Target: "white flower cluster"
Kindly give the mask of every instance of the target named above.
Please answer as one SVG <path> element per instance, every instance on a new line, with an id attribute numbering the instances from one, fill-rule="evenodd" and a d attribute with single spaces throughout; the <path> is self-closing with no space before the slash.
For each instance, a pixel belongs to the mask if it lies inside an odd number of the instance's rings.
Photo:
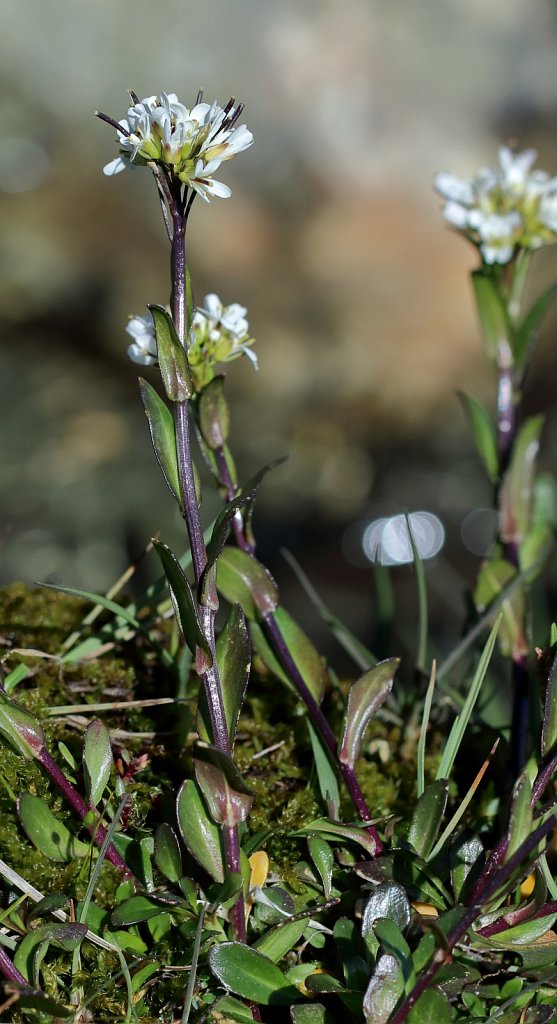
<path id="1" fill-rule="evenodd" d="M 232 192 L 225 184 L 214 180 L 212 176 L 222 163 L 249 147 L 253 141 L 253 135 L 245 125 L 235 126 L 243 108 L 240 104 L 236 108 L 232 99 L 224 109 L 214 103 L 199 102 L 190 110 L 179 102 L 176 95 L 163 93 L 158 96 L 150 96 L 140 101 L 133 95 L 134 105 L 128 109 L 127 116 L 119 121 L 122 130 L 117 135 L 121 154 L 103 168 L 105 175 L 117 174 L 133 164 L 138 165 L 153 161 L 170 169 L 174 175 L 208 202 L 212 196 L 227 198 Z"/>
<path id="2" fill-rule="evenodd" d="M 470 180 L 463 180 L 450 173 L 440 173 L 434 180 L 434 188 L 446 201 L 443 212 L 448 223 L 478 245 L 484 262 L 488 264 L 507 264 L 513 257 L 517 248 L 532 249 L 557 241 L 557 177 L 551 178 L 545 171 L 531 169 L 538 153 L 532 149 L 516 154 L 505 146 L 499 148 L 499 169 L 483 168 Z"/>
<path id="3" fill-rule="evenodd" d="M 202 388 L 212 377 L 217 363 L 230 361 L 246 354 L 257 370 L 257 358 L 249 346 L 253 344 L 253 339 L 249 337 L 249 325 L 246 317 L 247 309 L 236 303 L 225 307 L 217 295 L 212 293 L 205 296 L 202 306 L 196 309 L 193 318 L 188 356 L 196 388 Z M 128 356 L 134 362 L 144 366 L 157 364 L 157 349 L 153 318 L 149 315 L 144 317 L 132 316 L 125 329 L 133 340 L 128 349 Z"/>

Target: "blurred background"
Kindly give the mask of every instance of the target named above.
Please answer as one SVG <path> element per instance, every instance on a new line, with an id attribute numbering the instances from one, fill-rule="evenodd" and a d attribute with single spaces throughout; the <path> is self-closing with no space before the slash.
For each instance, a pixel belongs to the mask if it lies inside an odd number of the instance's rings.
<path id="1" fill-rule="evenodd" d="M 524 1 L 368 0 L 94 0 L 3 0 L 1 12 L 0 291 L 1 348 L 0 580 L 45 580 L 105 591 L 157 530 L 176 548 L 183 548 L 183 530 L 152 454 L 124 328 L 129 315 L 168 298 L 168 248 L 153 182 L 148 172 L 104 178 L 101 167 L 116 155 L 114 132 L 92 116 L 97 107 L 118 119 L 126 114 L 128 87 L 145 96 L 165 89 L 191 104 L 199 87 L 223 104 L 232 95 L 243 101 L 256 144 L 220 175 L 233 189 L 232 199 L 194 206 L 189 235 L 189 262 L 198 303 L 208 291 L 247 306 L 261 369 L 257 375 L 245 359 L 226 368 L 237 457 L 244 480 L 269 460 L 291 451 L 292 459 L 265 479 L 255 518 L 261 553 L 302 615 L 310 616 L 291 571 L 277 552 L 284 545 L 294 553 L 335 610 L 368 638 L 377 598 L 370 561 L 375 520 L 422 510 L 431 514 L 420 526 L 434 537 L 428 572 L 432 606 L 448 643 L 461 627 L 465 584 L 472 581 L 490 536 L 488 492 L 454 391 L 462 387 L 491 404 L 495 390 L 475 320 L 468 273 L 478 260 L 470 247 L 446 228 L 430 182 L 439 169 L 469 176 L 481 165 L 495 163 L 499 143 L 539 149 L 539 166 L 557 174 L 557 9 L 551 0 Z M 556 318 L 547 320 L 527 388 L 527 411 L 547 411 L 544 466 L 555 470 Z M 557 278 L 557 250 L 537 255 L 534 291 Z M 401 601 L 415 601 L 411 569 L 393 568 Z M 209 522 L 217 507 L 207 485 L 203 512 Z"/>

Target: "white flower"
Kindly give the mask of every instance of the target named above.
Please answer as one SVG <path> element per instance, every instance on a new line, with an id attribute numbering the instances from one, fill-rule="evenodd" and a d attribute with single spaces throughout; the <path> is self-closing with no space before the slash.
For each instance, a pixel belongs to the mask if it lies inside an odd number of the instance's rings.
<path id="1" fill-rule="evenodd" d="M 447 172 L 437 175 L 434 181 L 435 190 L 446 200 L 443 212 L 448 223 L 478 246 L 484 261 L 489 264 L 506 264 L 514 258 L 517 248 L 534 249 L 557 239 L 557 179 L 539 170 L 533 171 L 532 167 L 537 155 L 533 149 L 516 154 L 505 145 L 499 148 L 499 165 L 498 169 L 482 168 L 471 180 L 462 180 Z"/>
<path id="2" fill-rule="evenodd" d="M 195 310 L 190 337 L 188 357 L 196 385 L 200 389 L 214 376 L 214 367 L 220 362 L 229 362 L 243 355 L 248 357 L 255 369 L 258 368 L 257 357 L 250 347 L 255 339 L 249 337 L 249 327 L 246 308 L 236 303 L 225 307 L 217 294 L 211 293 L 204 297 L 203 304 Z"/>
<path id="3" fill-rule="evenodd" d="M 157 361 L 157 348 L 154 325 L 151 315 L 144 317 L 132 316 L 126 326 L 126 331 L 133 339 L 127 350 L 129 358 L 134 362 L 141 365 L 155 365 Z"/>
<path id="4" fill-rule="evenodd" d="M 151 96 L 139 101 L 136 97 L 126 116 L 118 122 L 117 138 L 121 154 L 103 168 L 106 175 L 115 175 L 133 164 L 140 165 L 153 161 L 163 167 L 208 202 L 214 196 L 225 198 L 231 194 L 230 188 L 212 177 L 222 162 L 229 160 L 252 144 L 253 136 L 245 125 L 235 126 L 243 108 L 232 101 L 223 109 L 215 103 L 198 102 L 191 110 L 179 102 L 176 95 L 163 93 L 158 96 Z"/>
<path id="5" fill-rule="evenodd" d="M 204 297 L 203 306 L 198 308 L 198 313 L 212 324 L 212 330 L 214 325 L 219 325 L 236 339 L 244 338 L 248 334 L 249 326 L 246 316 L 247 308 L 235 303 L 225 308 L 217 294 L 211 293 Z"/>

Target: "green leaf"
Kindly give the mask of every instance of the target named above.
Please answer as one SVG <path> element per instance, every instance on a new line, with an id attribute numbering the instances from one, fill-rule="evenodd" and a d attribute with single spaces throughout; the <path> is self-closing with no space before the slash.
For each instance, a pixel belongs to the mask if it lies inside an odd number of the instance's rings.
<path id="1" fill-rule="evenodd" d="M 337 840 L 353 842 L 363 847 L 373 858 L 376 854 L 376 843 L 364 827 L 345 825 L 323 818 L 313 820 L 301 828 L 293 832 L 291 836 L 306 836 L 314 834 L 319 834 L 332 841 Z"/>
<path id="2" fill-rule="evenodd" d="M 499 462 L 496 430 L 491 418 L 483 406 L 475 399 L 464 391 L 459 391 L 458 394 L 470 423 L 475 444 L 491 483 L 496 483 L 499 476 Z"/>
<path id="3" fill-rule="evenodd" d="M 524 587 L 518 587 L 503 601 L 500 611 L 502 618 L 498 637 L 501 650 L 504 656 L 518 657 L 528 652 L 528 644 L 524 633 L 526 608 L 526 599 Z M 474 594 L 474 601 L 479 612 L 484 612 L 517 575 L 516 568 L 507 561 L 500 559 L 495 559 L 483 563 L 480 569 Z"/>
<path id="4" fill-rule="evenodd" d="M 282 923 L 268 931 L 254 942 L 254 947 L 275 963 L 279 962 L 298 943 L 307 927 L 307 919 Z"/>
<path id="5" fill-rule="evenodd" d="M 246 784 L 231 757 L 216 747 L 202 742 L 197 742 L 194 746 L 194 765 L 197 782 L 202 792 L 211 817 L 217 824 L 231 828 L 246 820 L 253 803 L 253 791 Z"/>
<path id="6" fill-rule="evenodd" d="M 197 648 L 201 649 L 205 654 L 204 667 L 210 667 L 212 663 L 212 655 L 200 623 L 197 606 L 190 584 L 177 558 L 166 544 L 153 540 L 153 545 L 160 560 L 167 579 L 173 606 L 178 624 L 187 645 L 195 658 Z"/>
<path id="7" fill-rule="evenodd" d="M 337 819 L 340 814 L 340 794 L 336 770 L 331 754 L 321 737 L 313 725 L 308 715 L 306 720 L 312 748 L 313 760 L 320 793 L 331 818 Z"/>
<path id="8" fill-rule="evenodd" d="M 410 1012 L 407 1019 L 408 1024 L 432 1024 L 433 1020 L 436 1024 L 450 1024 L 451 1020 L 451 1010 L 450 1005 L 445 995 L 437 988 L 433 987 L 425 990 L 420 997 Z"/>
<path id="9" fill-rule="evenodd" d="M 37 757 L 45 746 L 46 740 L 44 732 L 38 721 L 28 712 L 21 708 L 0 689 L 0 734 L 5 737 L 13 748 L 27 760 L 31 760 Z"/>
<path id="10" fill-rule="evenodd" d="M 375 934 L 380 943 L 382 952 L 392 954 L 398 961 L 401 967 L 407 991 L 411 988 L 415 981 L 414 967 L 410 949 L 399 927 L 390 919 L 383 918 L 377 920 L 374 925 Z"/>
<path id="11" fill-rule="evenodd" d="M 147 418 L 152 444 L 158 463 L 168 487 L 181 508 L 183 504 L 177 459 L 176 446 L 175 425 L 171 412 L 152 386 L 144 378 L 139 378 L 139 384 L 141 397 Z"/>
<path id="12" fill-rule="evenodd" d="M 5 677 L 3 683 L 3 689 L 8 695 L 20 682 L 31 674 L 31 670 L 30 666 L 20 663 L 13 668 Z"/>
<path id="13" fill-rule="evenodd" d="M 281 970 L 269 959 L 251 947 L 235 942 L 225 942 L 212 947 L 208 956 L 209 966 L 216 978 L 228 989 L 240 996 L 258 1004 L 277 1006 L 285 1006 L 300 998 L 300 991 L 290 984 Z"/>
<path id="14" fill-rule="evenodd" d="M 208 1024 L 228 1024 L 228 1022 L 239 1022 L 239 1024 L 251 1024 L 254 1020 L 253 1013 L 249 1006 L 229 995 L 225 995 L 215 1001 L 211 1006 L 211 1015 L 208 1019 Z"/>
<path id="15" fill-rule="evenodd" d="M 535 342 L 543 319 L 550 307 L 557 292 L 557 285 L 552 285 L 536 300 L 525 315 L 517 330 L 514 348 L 514 354 L 517 367 L 521 369 L 525 364 Z"/>
<path id="16" fill-rule="evenodd" d="M 445 811 L 448 795 L 449 784 L 446 779 L 438 778 L 428 786 L 417 802 L 413 815 L 407 839 L 422 858 L 426 859 L 435 841 Z"/>
<path id="17" fill-rule="evenodd" d="M 163 307 L 156 305 L 148 305 L 154 323 L 156 336 L 158 360 L 162 379 L 168 398 L 173 401 L 178 402 L 186 401 L 194 395 L 195 390 L 185 348 L 179 341 L 171 316 Z"/>
<path id="18" fill-rule="evenodd" d="M 456 718 L 454 722 L 444 748 L 443 753 L 437 772 L 437 779 L 448 779 L 477 699 L 490 662 L 501 621 L 500 615 L 492 629 L 483 650 L 471 685 L 461 712 Z"/>
<path id="19" fill-rule="evenodd" d="M 178 839 L 174 830 L 170 824 L 163 822 L 157 828 L 154 839 L 154 855 L 155 863 L 159 871 L 171 882 L 178 882 L 183 876 L 182 858 Z"/>
<path id="20" fill-rule="evenodd" d="M 512 343 L 512 330 L 505 304 L 502 299 L 500 294 L 497 280 L 493 273 L 482 268 L 471 273 L 477 308 L 486 344 L 487 356 L 496 363 L 500 352 L 501 345 Z"/>
<path id="21" fill-rule="evenodd" d="M 338 753 L 340 763 L 354 765 L 360 754 L 366 728 L 391 691 L 395 674 L 400 663 L 399 658 L 390 658 L 376 665 L 363 674 L 350 688 L 345 715 L 342 739 Z"/>
<path id="22" fill-rule="evenodd" d="M 385 882 L 378 885 L 372 892 L 366 904 L 362 917 L 362 936 L 367 947 L 374 956 L 377 951 L 378 942 L 372 927 L 378 919 L 383 918 L 393 921 L 401 930 L 407 928 L 410 922 L 410 904 L 405 890 L 402 885 L 395 882 Z"/>
<path id="23" fill-rule="evenodd" d="M 510 858 L 533 831 L 533 811 L 531 803 L 532 793 L 532 787 L 527 775 L 524 771 L 516 781 L 513 792 L 510 815 L 507 849 L 505 855 L 505 863 Z"/>
<path id="24" fill-rule="evenodd" d="M 229 435 L 230 423 L 230 416 L 228 404 L 224 396 L 224 383 L 225 379 L 223 375 L 216 375 L 203 389 L 199 395 L 198 402 L 199 428 L 204 441 L 210 449 L 216 450 L 225 444 Z"/>
<path id="25" fill-rule="evenodd" d="M 454 895 L 457 902 L 465 903 L 470 886 L 474 885 L 485 860 L 485 852 L 481 839 L 473 833 L 465 832 L 456 838 L 449 848 L 449 861 L 451 873 L 451 879 Z"/>
<path id="26" fill-rule="evenodd" d="M 278 605 L 278 593 L 276 585 L 268 570 L 252 556 L 237 548 L 229 546 L 224 548 L 217 561 L 217 587 L 224 597 L 232 604 L 239 603 L 247 619 L 254 620 L 261 616 L 275 611 Z"/>
<path id="27" fill-rule="evenodd" d="M 252 499 L 253 494 L 239 495 L 231 501 L 222 509 L 215 522 L 207 549 L 207 562 L 203 572 L 200 597 L 200 602 L 214 609 L 218 609 L 218 599 L 215 592 L 216 570 L 216 564 L 224 548 L 234 518 L 237 512 Z"/>
<path id="28" fill-rule="evenodd" d="M 112 926 L 116 928 L 124 927 L 146 921 L 152 918 L 159 916 L 165 908 L 165 904 L 147 896 L 141 895 L 136 895 L 119 904 L 112 913 L 110 918 Z M 178 903 L 176 899 L 174 905 Z"/>
<path id="29" fill-rule="evenodd" d="M 401 965 L 396 957 L 391 953 L 385 953 L 378 958 L 375 968 L 364 997 L 363 1006 L 364 1019 L 369 1024 L 386 1024 L 405 990 L 405 982 Z"/>
<path id="30" fill-rule="evenodd" d="M 84 776 L 87 798 L 94 806 L 98 806 L 105 788 L 109 780 L 113 764 L 112 751 L 108 731 L 100 720 L 94 720 L 88 726 L 85 732 L 84 741 L 83 758 Z"/>
<path id="31" fill-rule="evenodd" d="M 75 857 L 82 857 L 89 856 L 91 852 L 91 846 L 76 839 L 69 831 L 64 824 L 55 817 L 48 806 L 40 797 L 24 792 L 19 798 L 17 806 L 18 815 L 24 830 L 31 841 L 38 850 L 51 860 L 61 862 L 68 862 Z"/>
<path id="32" fill-rule="evenodd" d="M 543 722 L 541 740 L 541 752 L 542 756 L 548 753 L 551 748 L 557 743 L 557 655 L 554 656 L 549 673 L 545 696 Z"/>
<path id="33" fill-rule="evenodd" d="M 503 478 L 499 496 L 501 517 L 500 526 L 500 536 L 504 542 L 519 545 L 524 541 L 532 524 L 534 477 L 541 433 L 545 416 L 539 415 L 526 420 L 519 431 L 514 443 L 511 462 Z"/>
<path id="34" fill-rule="evenodd" d="M 535 579 L 551 553 L 554 544 L 553 529 L 547 525 L 537 525 L 535 523 L 519 547 L 519 567 L 522 572 L 528 574 L 526 579 L 529 583 Z"/>
<path id="35" fill-rule="evenodd" d="M 330 846 L 320 835 L 309 836 L 307 842 L 309 853 L 313 862 L 322 881 L 324 894 L 326 901 L 330 898 L 331 894 L 332 878 L 332 873 L 334 862 L 334 856 Z"/>
<path id="36" fill-rule="evenodd" d="M 291 1018 L 293 1024 L 338 1024 L 338 1018 L 328 1009 L 321 1004 L 312 1003 L 310 1004 L 300 1004 L 292 1006 L 290 1010 Z"/>
<path id="37" fill-rule="evenodd" d="M 51 943 L 56 947 L 70 952 L 79 947 L 87 932 L 87 926 L 83 924 L 48 922 L 38 926 L 27 933 L 18 945 L 14 958 L 14 964 L 23 976 L 37 984 L 40 965 L 46 953 L 49 944 Z"/>
<path id="38" fill-rule="evenodd" d="M 221 832 L 209 816 L 199 788 L 195 781 L 190 779 L 185 781 L 178 792 L 177 801 L 177 817 L 181 835 L 186 847 L 197 862 L 218 882 L 224 882 L 224 863 L 221 839 Z"/>

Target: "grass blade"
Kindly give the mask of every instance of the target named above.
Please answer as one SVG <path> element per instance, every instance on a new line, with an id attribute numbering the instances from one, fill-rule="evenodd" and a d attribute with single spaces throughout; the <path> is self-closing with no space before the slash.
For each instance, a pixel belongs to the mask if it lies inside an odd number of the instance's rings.
<path id="1" fill-rule="evenodd" d="M 425 757 L 426 737 L 429 721 L 432 702 L 436 679 L 436 662 L 434 659 L 432 666 L 430 677 L 425 697 L 422 721 L 417 748 L 417 794 L 418 798 L 422 795 L 425 789 Z"/>

